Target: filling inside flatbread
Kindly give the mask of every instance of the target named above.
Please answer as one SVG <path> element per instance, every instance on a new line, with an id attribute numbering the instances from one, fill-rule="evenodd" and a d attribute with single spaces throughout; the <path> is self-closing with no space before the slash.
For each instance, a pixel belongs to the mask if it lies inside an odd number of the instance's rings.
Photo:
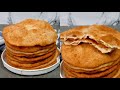
<path id="1" fill-rule="evenodd" d="M 86 37 L 81 38 L 83 39 L 76 38 L 72 37 L 74 38 L 71 37 L 67 38 L 64 42 L 65 45 L 78 45 L 82 43 L 88 43 L 92 45 L 96 48 L 103 53 L 108 53 L 112 51 L 113 50 L 115 49 L 113 48 L 111 48 L 105 45 L 101 42 L 97 42 L 96 40 L 92 39 L 88 36 Z"/>

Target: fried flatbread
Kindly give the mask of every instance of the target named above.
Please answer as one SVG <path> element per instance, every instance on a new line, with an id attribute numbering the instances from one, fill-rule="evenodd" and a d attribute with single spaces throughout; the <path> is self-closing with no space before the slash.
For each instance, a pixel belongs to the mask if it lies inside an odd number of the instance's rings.
<path id="1" fill-rule="evenodd" d="M 118 67 L 117 69 L 107 75 L 106 75 L 101 78 L 112 78 L 118 73 L 119 69 Z"/>
<path id="2" fill-rule="evenodd" d="M 105 71 L 98 73 L 91 74 L 79 73 L 73 72 L 63 66 L 63 69 L 64 73 L 69 73 L 69 75 L 71 75 L 75 77 L 76 78 L 99 78 L 104 76 L 107 75 L 112 72 L 118 68 L 118 65 L 116 65 L 111 68 Z"/>
<path id="3" fill-rule="evenodd" d="M 118 49 L 113 50 L 112 52 L 106 54 L 102 53 L 97 49 L 93 46 L 89 44 L 83 44 L 85 43 L 78 45 L 75 46 L 71 45 L 66 45 L 62 44 L 61 50 L 61 54 L 64 61 L 73 66 L 76 67 L 88 69 L 93 69 L 99 67 L 100 69 L 100 65 L 102 67 L 107 65 L 113 62 L 118 60 L 120 56 L 120 50 Z"/>
<path id="4" fill-rule="evenodd" d="M 28 47 L 22 46 L 18 46 L 10 45 L 9 42 L 8 44 L 6 40 L 5 44 L 8 48 L 12 49 L 12 50 L 21 52 L 30 53 L 37 52 L 37 51 L 49 49 L 57 45 L 54 43 L 49 45 L 43 46 L 38 45 L 34 46 L 26 46 Z"/>
<path id="5" fill-rule="evenodd" d="M 90 43 L 91 44 L 103 53 L 107 53 L 113 51 L 111 50 L 118 48 L 116 49 L 120 49 L 120 32 L 119 32 L 116 30 L 107 26 L 103 25 L 92 25 L 90 26 L 83 26 L 75 27 L 71 29 L 61 33 L 60 37 L 61 41 L 64 41 L 62 42 L 66 45 L 78 45 L 82 42 L 86 43 Z"/>
<path id="6" fill-rule="evenodd" d="M 86 73 L 92 73 L 90 74 L 94 73 L 101 72 L 106 70 L 114 66 L 115 65 L 116 65 L 120 62 L 119 59 L 118 60 L 112 63 L 111 65 L 107 64 L 106 67 L 104 64 L 104 67 L 101 67 L 101 65 L 99 69 L 99 67 L 91 69 L 80 68 L 78 67 L 73 67 L 73 66 L 69 64 L 64 61 L 63 60 L 63 65 L 64 67 L 69 69 L 70 70 L 75 72 Z"/>
<path id="7" fill-rule="evenodd" d="M 13 50 L 7 47 L 6 46 L 6 51 L 12 54 L 13 55 L 18 56 L 31 57 L 35 57 L 43 55 L 55 50 L 56 48 L 57 50 L 57 46 L 55 46 L 49 49 L 44 50 L 40 50 L 36 52 L 31 53 L 27 53 L 16 51 Z"/>
<path id="8" fill-rule="evenodd" d="M 3 33 L 3 37 L 5 40 L 6 41 L 11 45 L 18 46 L 37 46 L 35 45 L 45 46 L 56 42 L 57 38 L 57 34 L 56 32 L 48 22 L 41 20 L 29 19 L 25 19 L 27 20 L 22 21 L 19 23 L 12 25 L 6 26 L 3 30 L 2 35 Z"/>
<path id="9" fill-rule="evenodd" d="M 19 62 L 27 62 L 27 63 L 40 61 L 45 60 L 43 59 L 49 58 L 49 57 L 54 55 L 56 51 L 55 49 L 54 51 L 47 53 L 47 54 L 35 57 L 21 57 L 15 56 L 11 54 L 6 51 L 7 56 L 13 58 Z"/>
<path id="10" fill-rule="evenodd" d="M 45 61 L 41 62 L 43 61 L 39 62 L 33 63 L 27 63 L 27 64 L 23 62 L 23 63 L 18 62 L 10 59 L 11 58 L 6 57 L 6 59 L 7 63 L 14 67 L 24 69 L 39 69 L 37 68 L 41 69 L 39 68 L 44 68 L 50 65 L 56 63 L 54 62 L 58 62 L 56 60 L 57 56 L 58 58 L 59 52 L 57 49 L 55 55 L 51 56 L 51 57 L 46 59 L 46 63 Z"/>

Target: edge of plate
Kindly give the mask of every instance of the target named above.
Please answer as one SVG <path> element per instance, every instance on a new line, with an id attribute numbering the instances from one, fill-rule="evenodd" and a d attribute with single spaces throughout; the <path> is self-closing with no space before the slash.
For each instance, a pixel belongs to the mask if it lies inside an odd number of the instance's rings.
<path id="1" fill-rule="evenodd" d="M 49 72 L 53 70 L 58 67 L 60 63 L 60 57 L 59 56 L 57 57 L 57 62 L 54 64 L 46 68 L 42 68 L 42 69 L 35 69 L 35 70 L 26 70 L 26 69 L 19 69 L 19 68 L 12 67 L 11 65 L 10 65 L 4 60 L 4 54 L 6 50 L 5 48 L 1 55 L 2 62 L 5 68 L 6 68 L 12 72 L 16 73 L 16 74 L 21 74 L 21 75 L 40 75 L 40 74 L 44 74 Z M 40 70 L 42 72 L 43 71 L 44 73 L 39 73 Z M 37 74 L 34 74 L 33 72 L 38 72 Z M 15 70 L 15 71 L 12 70 Z M 18 73 L 18 72 L 20 72 Z M 47 70 L 47 71 L 46 71 Z M 32 73 L 33 73 L 33 74 Z"/>
<path id="2" fill-rule="evenodd" d="M 62 65 L 63 61 L 61 61 L 60 66 L 60 78 L 65 78 L 64 73 L 62 70 Z"/>

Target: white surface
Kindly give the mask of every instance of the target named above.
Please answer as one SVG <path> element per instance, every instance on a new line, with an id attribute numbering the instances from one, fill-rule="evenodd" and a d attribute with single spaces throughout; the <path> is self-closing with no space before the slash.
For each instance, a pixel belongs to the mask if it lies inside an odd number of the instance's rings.
<path id="1" fill-rule="evenodd" d="M 101 16 L 102 12 L 71 12 L 71 20 L 72 18 L 73 25 L 89 25 L 94 24 L 99 21 L 99 20 Z M 61 12 L 60 15 L 61 17 L 60 18 L 61 26 L 68 26 L 68 21 L 69 15 L 68 17 L 69 12 Z"/>
<path id="2" fill-rule="evenodd" d="M 62 67 L 63 60 L 62 62 L 61 60 L 60 67 L 60 76 L 61 78 L 65 78 L 64 73 L 61 67 Z"/>
<path id="3" fill-rule="evenodd" d="M 0 45 L 4 44 L 4 40 L 2 36 L 0 36 Z M 0 33 L 2 33 L 1 30 Z"/>
<path id="4" fill-rule="evenodd" d="M 104 12 L 104 16 L 101 18 L 100 19 L 102 12 L 71 12 L 73 24 L 76 25 L 86 25 L 95 24 L 97 22 L 101 24 L 105 22 L 105 24 L 108 24 L 112 22 L 118 20 L 116 19 L 120 19 L 120 12 Z M 41 18 L 45 18 L 46 21 L 46 19 L 48 20 L 52 19 L 50 18 L 54 19 L 55 15 L 54 13 L 56 12 L 44 12 L 45 14 L 45 16 L 41 16 L 40 18 L 40 12 L 13 12 L 12 16 L 11 17 L 13 21 L 13 23 L 15 23 L 21 21 L 23 19 L 28 18 L 32 18 L 36 19 Z M 58 12 L 60 15 L 60 25 L 63 26 L 68 25 L 68 16 L 69 12 Z M 0 24 L 8 24 L 8 12 L 0 12 Z"/>
<path id="5" fill-rule="evenodd" d="M 54 65 L 53 65 L 46 68 L 40 69 L 30 70 L 20 69 L 10 66 L 6 61 L 5 54 L 5 50 L 4 50 L 1 55 L 1 57 L 4 67 L 5 67 L 10 71 L 17 74 L 24 75 L 38 75 L 47 73 L 55 69 L 59 66 L 60 62 L 60 58 L 58 56 L 57 61 Z"/>
<path id="6" fill-rule="evenodd" d="M 19 22 L 25 19 L 31 18 L 35 19 L 39 19 L 40 13 L 41 12 L 11 12 L 11 19 L 13 23 L 14 24 Z"/>
<path id="7" fill-rule="evenodd" d="M 0 24 L 8 24 L 8 12 L 0 12 Z"/>

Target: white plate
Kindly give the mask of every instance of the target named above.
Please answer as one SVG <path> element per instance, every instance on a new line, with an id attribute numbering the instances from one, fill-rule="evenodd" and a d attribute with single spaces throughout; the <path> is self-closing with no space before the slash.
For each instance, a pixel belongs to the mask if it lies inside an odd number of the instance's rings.
<path id="1" fill-rule="evenodd" d="M 61 78 L 65 78 L 65 77 L 64 73 L 62 69 L 62 65 L 63 61 L 61 61 L 60 66 L 60 76 Z"/>
<path id="2" fill-rule="evenodd" d="M 60 59 L 58 55 L 57 62 L 55 64 L 46 68 L 38 69 L 32 70 L 28 70 L 16 68 L 9 65 L 6 61 L 5 54 L 5 50 L 4 50 L 1 55 L 1 57 L 4 67 L 11 71 L 11 72 L 22 75 L 38 75 L 47 73 L 51 71 L 52 71 L 58 67 L 60 63 Z"/>
<path id="3" fill-rule="evenodd" d="M 4 40 L 2 35 L 2 31 L 0 31 L 0 45 L 4 44 Z"/>

